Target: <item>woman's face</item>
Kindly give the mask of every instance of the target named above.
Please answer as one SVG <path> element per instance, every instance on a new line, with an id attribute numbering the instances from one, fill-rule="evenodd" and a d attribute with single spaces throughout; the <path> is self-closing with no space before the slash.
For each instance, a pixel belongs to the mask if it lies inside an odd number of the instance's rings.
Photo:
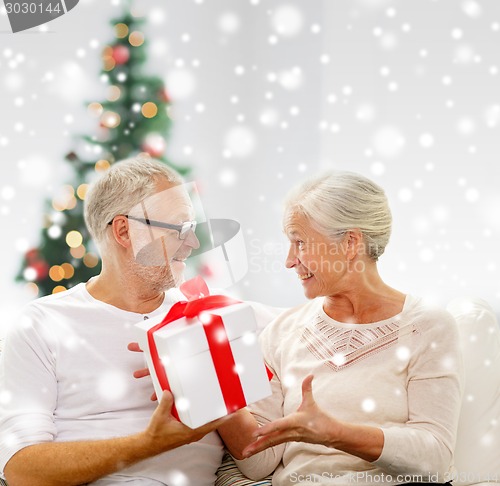
<path id="1" fill-rule="evenodd" d="M 286 261 L 286 267 L 294 269 L 302 283 L 306 297 L 310 299 L 320 296 L 332 295 L 341 289 L 342 278 L 347 273 L 348 261 L 346 253 L 347 245 L 347 236 L 336 239 L 329 238 L 316 230 L 305 216 L 290 210 L 285 216 L 284 225 L 284 231 L 290 242 L 290 247 Z"/>

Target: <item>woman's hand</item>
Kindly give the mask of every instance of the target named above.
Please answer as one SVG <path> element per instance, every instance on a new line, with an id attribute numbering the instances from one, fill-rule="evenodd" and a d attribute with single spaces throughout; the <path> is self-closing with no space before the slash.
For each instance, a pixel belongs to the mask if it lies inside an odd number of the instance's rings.
<path id="1" fill-rule="evenodd" d="M 135 378 L 142 378 L 150 375 L 149 369 L 147 367 L 134 371 L 133 375 L 134 377 Z M 127 348 L 129 351 L 138 352 L 143 352 L 138 343 L 137 342 L 133 342 L 128 344 Z M 156 401 L 157 399 L 156 393 L 154 393 L 150 396 L 151 401 Z"/>
<path id="2" fill-rule="evenodd" d="M 339 421 L 322 411 L 315 401 L 313 396 L 312 387 L 313 376 L 309 375 L 304 380 L 302 384 L 302 402 L 296 412 L 261 427 L 252 435 L 257 439 L 243 450 L 243 457 L 249 457 L 268 448 L 286 442 L 305 442 L 324 445 L 334 447 L 334 439 L 340 432 L 342 425 Z"/>

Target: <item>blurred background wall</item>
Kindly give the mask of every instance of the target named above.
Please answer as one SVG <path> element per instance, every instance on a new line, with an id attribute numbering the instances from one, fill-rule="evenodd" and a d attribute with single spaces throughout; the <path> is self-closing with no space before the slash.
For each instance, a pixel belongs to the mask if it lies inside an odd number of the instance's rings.
<path id="1" fill-rule="evenodd" d="M 299 280 L 282 266 L 288 245 L 281 231 L 282 201 L 288 189 L 309 175 L 330 168 L 358 171 L 385 187 L 395 217 L 392 240 L 380 262 L 380 272 L 390 285 L 443 305 L 456 296 L 477 295 L 489 301 L 498 312 L 500 308 L 500 167 L 499 158 L 500 102 L 499 79 L 500 5 L 497 0 L 143 0 L 132 3 L 133 11 L 148 18 L 144 28 L 149 46 L 148 72 L 164 78 L 173 103 L 173 130 L 166 149 L 171 160 L 193 168 L 190 178 L 198 182 L 209 217 L 236 219 L 241 223 L 246 241 L 249 272 L 231 291 L 244 298 L 281 306 L 292 306 L 304 301 Z M 95 131 L 97 122 L 86 109 L 88 102 L 105 97 L 104 84 L 100 79 L 101 50 L 113 38 L 109 21 L 124 9 L 121 1 L 82 0 L 71 12 L 39 28 L 12 35 L 4 6 L 0 7 L 0 247 L 0 336 L 23 304 L 33 297 L 27 289 L 14 281 L 23 254 L 38 242 L 44 203 L 72 174 L 64 155 L 79 144 L 78 135 Z"/>

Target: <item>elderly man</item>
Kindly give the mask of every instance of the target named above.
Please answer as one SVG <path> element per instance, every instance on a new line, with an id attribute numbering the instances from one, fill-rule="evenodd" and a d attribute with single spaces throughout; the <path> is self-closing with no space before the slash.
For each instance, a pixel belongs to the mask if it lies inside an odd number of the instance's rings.
<path id="1" fill-rule="evenodd" d="M 136 340 L 133 325 L 139 321 L 168 311 L 172 304 L 182 298 L 176 286 L 181 281 L 186 259 L 200 244 L 194 232 L 194 210 L 180 176 L 162 164 L 146 158 L 137 158 L 117 163 L 96 182 L 86 198 L 85 217 L 88 228 L 99 248 L 102 258 L 102 271 L 99 275 L 64 292 L 39 299 L 29 304 L 6 338 L 0 369 L 0 388 L 2 392 L 0 419 L 0 469 L 10 485 L 77 485 L 90 483 L 102 486 L 123 483 L 138 485 L 172 485 L 189 484 L 200 486 L 212 484 L 224 450 L 212 423 L 193 431 L 170 416 L 172 396 L 166 391 L 159 406 L 149 399 L 152 389 L 151 380 L 134 380 L 133 371 L 144 367 L 142 355 L 127 350 L 127 344 Z"/>

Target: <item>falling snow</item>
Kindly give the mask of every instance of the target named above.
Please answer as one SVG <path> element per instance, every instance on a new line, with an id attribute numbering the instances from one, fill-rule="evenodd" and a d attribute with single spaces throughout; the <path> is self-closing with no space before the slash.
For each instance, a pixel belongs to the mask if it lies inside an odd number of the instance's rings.
<path id="1" fill-rule="evenodd" d="M 181 165 L 193 166 L 192 177 L 203 179 L 204 195 L 213 216 L 238 219 L 257 241 L 281 241 L 281 210 L 286 191 L 309 174 L 332 168 L 353 170 L 371 177 L 386 190 L 394 217 L 393 237 L 380 263 L 389 284 L 418 294 L 431 294 L 443 304 L 465 289 L 488 300 L 500 309 L 499 260 L 496 248 L 500 231 L 499 167 L 497 162 L 500 109 L 497 92 L 500 63 L 494 49 L 500 37 L 500 7 L 475 0 L 459 0 L 454 6 L 433 0 L 426 0 L 418 10 L 395 0 L 355 0 L 333 7 L 331 2 L 302 2 L 291 0 L 274 3 L 255 0 L 225 4 L 200 0 L 184 2 L 174 9 L 157 0 L 141 8 L 147 17 L 150 70 L 164 79 L 173 104 L 169 114 L 174 122 L 171 138 L 153 137 L 147 142 Z M 65 174 L 63 158 L 74 136 L 94 130 L 96 121 L 86 110 L 86 102 L 103 98 L 108 75 L 100 75 L 99 54 L 109 38 L 108 18 L 115 17 L 119 2 L 103 2 L 98 19 L 87 8 L 78 8 L 58 30 L 31 36 L 7 36 L 0 51 L 1 93 L 0 150 L 3 174 L 0 186 L 0 220 L 9 227 L 9 238 L 3 240 L 5 289 L 11 287 L 21 253 L 35 244 L 45 195 L 57 196 Z M 303 301 L 302 291 L 284 268 L 281 255 L 275 255 L 270 270 L 259 273 L 250 270 L 241 289 L 244 298 L 287 306 Z M 51 219 L 46 226 L 50 238 L 59 239 L 62 222 Z M 53 39 L 57 48 L 49 55 L 35 39 Z M 248 260 L 261 247 L 247 244 Z M 88 19 L 93 25 L 89 31 L 81 28 Z M 95 155 L 90 144 L 85 151 L 91 159 Z M 140 105 L 131 108 L 140 113 Z"/>
<path id="2" fill-rule="evenodd" d="M 128 391 L 128 386 L 129 378 L 124 372 L 118 371 L 104 371 L 103 369 L 102 375 L 99 377 L 97 391 L 102 398 L 108 401 L 113 402 L 125 396 Z"/>

